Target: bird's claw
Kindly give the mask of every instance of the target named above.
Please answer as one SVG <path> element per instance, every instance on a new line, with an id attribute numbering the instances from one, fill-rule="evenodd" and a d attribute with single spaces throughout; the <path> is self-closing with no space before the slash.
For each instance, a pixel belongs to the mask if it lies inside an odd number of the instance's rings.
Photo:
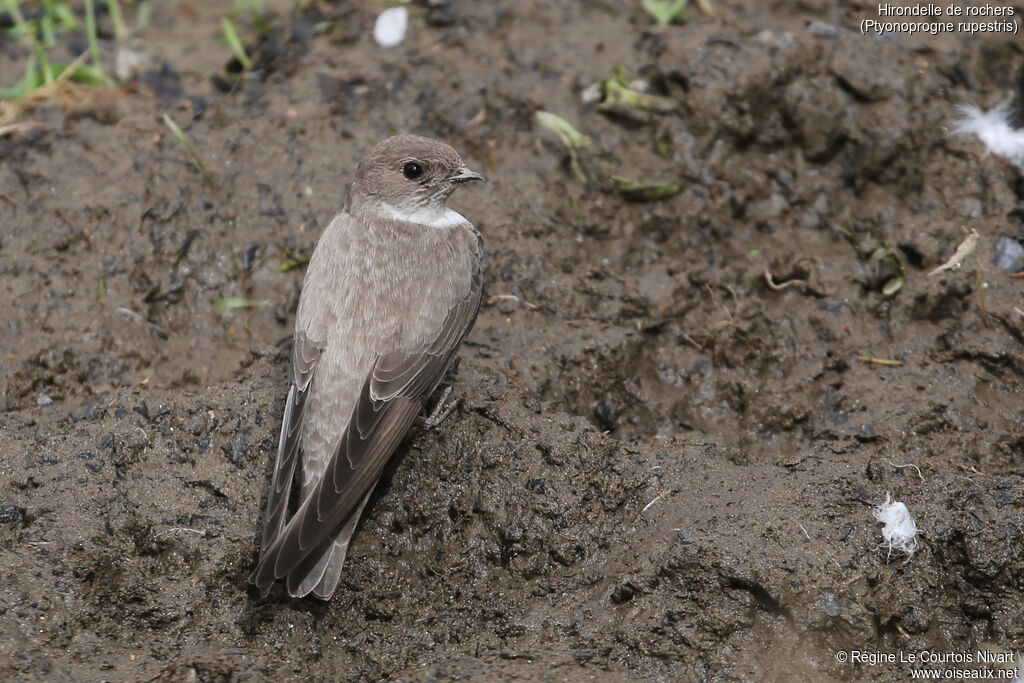
<path id="1" fill-rule="evenodd" d="M 430 430 L 441 424 L 456 407 L 457 402 L 453 402 L 446 405 L 446 402 L 452 391 L 452 387 L 448 385 L 445 389 L 430 415 L 426 416 L 418 416 L 416 419 L 417 426 L 424 430 Z"/>

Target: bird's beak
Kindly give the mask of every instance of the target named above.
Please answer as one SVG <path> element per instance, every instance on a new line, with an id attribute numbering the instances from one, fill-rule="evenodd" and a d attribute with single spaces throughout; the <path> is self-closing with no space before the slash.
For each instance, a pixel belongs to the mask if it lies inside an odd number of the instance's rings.
<path id="1" fill-rule="evenodd" d="M 455 174 L 444 179 L 446 181 L 457 183 L 461 183 L 474 180 L 485 181 L 485 178 L 481 175 L 465 167 L 461 167 Z"/>

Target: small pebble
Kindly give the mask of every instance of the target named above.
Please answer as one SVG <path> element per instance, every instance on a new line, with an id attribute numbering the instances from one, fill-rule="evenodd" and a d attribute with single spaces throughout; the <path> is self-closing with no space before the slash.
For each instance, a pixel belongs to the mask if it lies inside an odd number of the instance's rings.
<path id="1" fill-rule="evenodd" d="M 835 25 L 819 21 L 812 21 L 807 24 L 806 29 L 809 33 L 828 38 L 835 38 L 839 36 L 841 31 L 840 27 Z"/>
<path id="2" fill-rule="evenodd" d="M 994 265 L 1008 272 L 1015 273 L 1024 269 L 1024 249 L 1019 241 L 1007 235 L 1003 234 L 998 239 L 996 245 L 996 252 L 994 260 Z"/>
<path id="3" fill-rule="evenodd" d="M 54 403 L 53 399 L 46 394 L 42 394 L 38 397 L 37 402 L 37 406 L 49 406 Z"/>

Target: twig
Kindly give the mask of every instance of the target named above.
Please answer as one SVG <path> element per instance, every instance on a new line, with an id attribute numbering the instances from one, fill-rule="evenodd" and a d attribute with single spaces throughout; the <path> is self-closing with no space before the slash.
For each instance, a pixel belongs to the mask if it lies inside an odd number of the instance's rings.
<path id="1" fill-rule="evenodd" d="M 508 379 L 520 385 L 521 386 L 525 386 L 525 382 L 515 374 L 503 369 L 498 370 Z"/>
<path id="2" fill-rule="evenodd" d="M 807 285 L 806 281 L 798 279 L 790 280 L 780 284 L 776 284 L 773 279 L 772 275 L 767 267 L 764 268 L 764 277 L 769 287 L 770 288 L 775 291 L 780 291 L 785 289 L 792 285 Z"/>
<path id="3" fill-rule="evenodd" d="M 722 321 L 725 322 L 732 322 L 733 314 L 729 311 L 727 307 L 719 303 L 713 289 L 709 283 L 705 283 L 705 286 L 712 300 L 713 304 L 724 312 L 729 321 Z M 736 296 L 735 292 L 732 288 L 728 288 L 733 297 L 734 301 L 736 301 Z"/>
<path id="4" fill-rule="evenodd" d="M 149 322 L 139 314 L 127 308 L 119 307 L 115 310 L 138 323 L 142 323 Z"/>
<path id="5" fill-rule="evenodd" d="M 663 492 L 658 494 L 655 498 L 645 505 L 640 514 L 644 513 L 652 506 L 658 501 L 664 498 L 665 494 Z"/>
<path id="6" fill-rule="evenodd" d="M 683 333 L 681 336 L 682 339 L 687 342 L 694 346 L 697 350 L 703 351 L 704 349 L 703 345 L 702 345 L 691 337 L 689 334 Z"/>
<path id="7" fill-rule="evenodd" d="M 67 66 L 61 74 L 57 76 L 54 82 L 57 83 L 61 83 L 70 82 L 70 80 L 80 66 L 86 62 L 90 54 L 88 50 L 79 55 L 76 59 Z"/>
<path id="8" fill-rule="evenodd" d="M 858 356 L 857 360 L 865 363 L 891 367 L 900 367 L 903 365 L 903 361 L 865 356 Z"/>
<path id="9" fill-rule="evenodd" d="M 46 132 L 52 130 L 52 126 L 41 122 L 22 122 L 18 123 L 11 123 L 6 125 L 0 126 L 0 137 L 17 133 L 33 130 L 42 131 Z"/>
<path id="10" fill-rule="evenodd" d="M 711 17 L 715 16 L 716 12 L 711 4 L 710 0 L 696 0 L 696 3 L 704 15 Z"/>
<path id="11" fill-rule="evenodd" d="M 207 535 L 205 530 L 182 527 L 172 527 L 160 532 L 155 536 L 158 538 L 172 532 L 182 532 L 193 533 L 203 537 Z"/>
<path id="12" fill-rule="evenodd" d="M 1015 279 L 1020 279 L 1024 278 L 1024 271 L 1020 271 L 1022 272 L 1018 272 L 1010 274 L 1009 277 Z"/>
<path id="13" fill-rule="evenodd" d="M 909 468 L 914 468 L 921 481 L 926 481 L 922 474 L 920 468 L 916 465 L 912 463 L 904 464 L 898 464 L 894 463 L 887 459 L 883 458 L 882 460 L 886 463 L 893 467 L 898 469 Z"/>

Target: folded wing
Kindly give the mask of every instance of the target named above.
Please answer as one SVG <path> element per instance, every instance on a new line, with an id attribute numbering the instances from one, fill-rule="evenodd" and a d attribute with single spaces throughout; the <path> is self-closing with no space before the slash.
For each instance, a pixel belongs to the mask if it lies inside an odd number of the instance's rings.
<path id="1" fill-rule="evenodd" d="M 364 383 L 347 428 L 321 479 L 288 523 L 282 526 L 297 454 L 297 436 L 301 429 L 303 394 L 311 378 L 294 372 L 267 514 L 263 551 L 250 579 L 265 595 L 275 580 L 288 577 L 290 585 L 296 582 L 296 576 L 316 563 L 316 554 L 324 549 L 359 510 L 393 452 L 398 446 L 444 375 L 455 353 L 475 321 L 479 309 L 481 293 L 481 275 L 476 267 L 469 292 L 450 309 L 435 340 L 416 351 L 396 351 L 379 356 Z M 304 354 L 302 358 L 310 374 L 315 370 L 315 360 Z M 293 351 L 293 367 L 299 355 Z"/>

